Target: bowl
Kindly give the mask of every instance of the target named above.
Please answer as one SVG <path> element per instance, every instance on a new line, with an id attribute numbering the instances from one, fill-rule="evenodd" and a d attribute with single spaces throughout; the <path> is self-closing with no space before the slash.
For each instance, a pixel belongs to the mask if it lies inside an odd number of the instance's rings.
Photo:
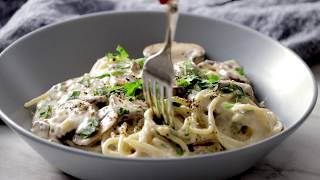
<path id="1" fill-rule="evenodd" d="M 185 14 L 180 15 L 177 33 L 177 41 L 198 43 L 206 49 L 208 58 L 219 61 L 231 59 L 235 59 L 243 66 L 252 82 L 258 98 L 265 101 L 265 105 L 276 113 L 286 128 L 279 134 L 257 143 L 239 149 L 209 154 L 179 158 L 138 158 L 134 159 L 106 156 L 77 149 L 53 143 L 33 135 L 30 131 L 32 116 L 28 110 L 22 107 L 25 102 L 49 89 L 53 85 L 72 77 L 79 76 L 89 71 L 96 59 L 111 51 L 119 44 L 126 48 L 132 57 L 141 57 L 144 46 L 164 40 L 165 16 L 162 12 L 113 12 L 89 15 L 52 25 L 30 33 L 14 43 L 0 54 L 0 114 L 7 125 L 18 134 L 36 151 L 45 159 L 55 167 L 73 176 L 84 179 L 121 179 L 144 178 L 148 179 L 179 178 L 208 178 L 219 179 L 231 177 L 248 169 L 261 159 L 298 128 L 311 112 L 316 102 L 317 90 L 314 78 L 310 70 L 302 60 L 292 52 L 275 41 L 243 26 L 215 19 Z"/>

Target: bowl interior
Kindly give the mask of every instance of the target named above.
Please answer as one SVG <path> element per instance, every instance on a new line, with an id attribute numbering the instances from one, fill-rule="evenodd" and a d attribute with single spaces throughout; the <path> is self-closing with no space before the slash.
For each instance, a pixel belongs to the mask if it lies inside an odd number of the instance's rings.
<path id="1" fill-rule="evenodd" d="M 135 13 L 100 14 L 79 19 L 70 21 L 56 25 L 34 32 L 20 40 L 2 53 L 0 59 L 0 109 L 12 120 L 29 131 L 32 117 L 29 111 L 23 108 L 23 104 L 30 99 L 39 95 L 57 83 L 73 77 L 79 76 L 89 71 L 95 60 L 109 51 L 113 51 L 118 44 L 123 46 L 128 50 L 131 57 L 142 57 L 142 48 L 149 44 L 162 41 L 164 37 L 164 24 L 165 18 L 162 13 L 153 13 L 145 12 Z M 181 15 L 178 26 L 177 41 L 191 42 L 200 44 L 205 48 L 209 58 L 219 61 L 235 59 L 243 66 L 247 74 L 252 81 L 256 93 L 260 99 L 265 101 L 266 106 L 274 111 L 287 128 L 300 122 L 313 106 L 316 92 L 313 77 L 306 65 L 293 53 L 275 42 L 255 32 L 236 25 L 206 18 L 188 15 Z"/>

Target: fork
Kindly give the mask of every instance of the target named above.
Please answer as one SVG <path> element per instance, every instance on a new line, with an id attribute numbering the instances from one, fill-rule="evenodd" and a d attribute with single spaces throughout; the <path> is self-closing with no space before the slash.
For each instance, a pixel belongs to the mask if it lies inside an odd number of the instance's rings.
<path id="1" fill-rule="evenodd" d="M 172 85 L 174 76 L 174 72 L 173 65 L 171 58 L 171 48 L 174 37 L 178 15 L 178 11 L 177 4 L 175 0 L 171 0 L 168 4 L 166 34 L 164 43 L 164 47 L 157 53 L 147 58 L 146 62 L 143 69 L 143 88 L 144 96 L 148 105 L 153 111 L 155 115 L 159 118 L 163 117 L 165 123 L 169 125 L 173 125 L 172 117 L 173 117 L 172 105 L 171 101 L 172 95 Z"/>

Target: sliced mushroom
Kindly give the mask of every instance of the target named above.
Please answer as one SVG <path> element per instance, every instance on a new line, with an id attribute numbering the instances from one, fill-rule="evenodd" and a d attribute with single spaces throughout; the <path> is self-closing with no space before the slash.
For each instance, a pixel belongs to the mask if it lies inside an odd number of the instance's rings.
<path id="1" fill-rule="evenodd" d="M 49 133 L 50 127 L 48 123 L 43 121 L 37 120 L 35 120 L 34 122 L 33 120 L 32 127 L 31 131 L 35 134 L 43 138 L 47 138 L 46 139 L 49 137 Z"/>
<path id="2" fill-rule="evenodd" d="M 100 122 L 100 126 L 99 131 L 95 133 L 92 137 L 86 138 L 85 139 L 76 134 L 73 138 L 73 142 L 78 145 L 88 146 L 93 144 L 100 140 L 102 135 L 114 126 L 118 121 L 135 120 L 142 119 L 143 117 L 144 109 L 146 109 L 146 105 L 142 104 L 139 100 L 136 103 L 121 99 L 120 97 L 113 95 L 112 94 L 109 98 L 109 105 L 99 110 L 98 114 L 98 118 L 102 119 Z M 119 110 L 120 108 L 124 108 L 128 110 L 129 112 L 125 114 L 119 114 Z"/>
<path id="3" fill-rule="evenodd" d="M 101 96 L 87 95 L 88 96 L 84 96 L 80 98 L 80 99 L 89 103 L 94 104 L 98 103 L 105 102 L 107 103 L 108 101 L 106 100 L 108 100 L 106 96 Z"/>
<path id="4" fill-rule="evenodd" d="M 173 63 L 176 63 L 180 61 L 185 61 L 183 60 L 189 59 L 193 60 L 196 65 L 204 60 L 205 52 L 204 48 L 199 45 L 191 43 L 182 43 L 174 42 L 172 46 L 172 57 Z M 157 43 L 148 46 L 144 48 L 143 52 L 143 56 L 148 57 L 160 51 L 164 44 L 162 43 Z"/>
<path id="5" fill-rule="evenodd" d="M 253 100 L 255 100 L 254 95 L 254 93 L 251 85 L 246 83 L 238 82 L 231 80 L 222 80 L 218 82 L 221 84 L 234 84 L 242 88 L 245 94 L 251 98 Z"/>
<path id="6" fill-rule="evenodd" d="M 240 65 L 234 60 L 230 60 L 222 62 L 219 62 L 211 60 L 205 60 L 197 65 L 198 67 L 212 71 L 217 74 L 222 78 L 224 79 L 228 79 L 235 80 L 235 81 L 249 83 L 249 80 L 244 73 L 244 72 Z"/>
<path id="7" fill-rule="evenodd" d="M 91 137 L 87 138 L 83 138 L 81 137 L 77 134 L 75 134 L 72 141 L 74 143 L 78 145 L 86 146 L 91 145 L 95 143 L 100 140 L 103 133 L 104 133 L 111 128 L 116 123 L 118 118 L 118 114 L 112 109 L 109 106 L 105 117 L 101 120 L 100 124 L 100 128 L 98 132 L 97 132 Z"/>

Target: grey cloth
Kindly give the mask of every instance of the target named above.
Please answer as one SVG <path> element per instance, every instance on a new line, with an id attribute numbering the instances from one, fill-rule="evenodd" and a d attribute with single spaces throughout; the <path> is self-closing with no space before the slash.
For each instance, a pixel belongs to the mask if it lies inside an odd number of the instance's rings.
<path id="1" fill-rule="evenodd" d="M 320 0 L 180 0 L 180 11 L 184 12 L 228 20 L 248 26 L 279 41 L 284 45 L 290 48 L 307 61 L 313 61 L 320 56 Z M 7 23 L 1 27 L 1 20 L 0 23 L 0 51 L 17 39 L 23 35 L 42 26 L 90 13 L 102 11 L 121 10 L 163 10 L 163 6 L 159 5 L 158 0 L 28 0 L 11 18 L 2 16 L 13 14 L 11 13 L 0 13 L 0 18 L 9 19 Z M 11 1 L 0 0 L 0 10 L 2 11 L 3 5 Z M 18 0 L 17 4 L 25 1 Z"/>

